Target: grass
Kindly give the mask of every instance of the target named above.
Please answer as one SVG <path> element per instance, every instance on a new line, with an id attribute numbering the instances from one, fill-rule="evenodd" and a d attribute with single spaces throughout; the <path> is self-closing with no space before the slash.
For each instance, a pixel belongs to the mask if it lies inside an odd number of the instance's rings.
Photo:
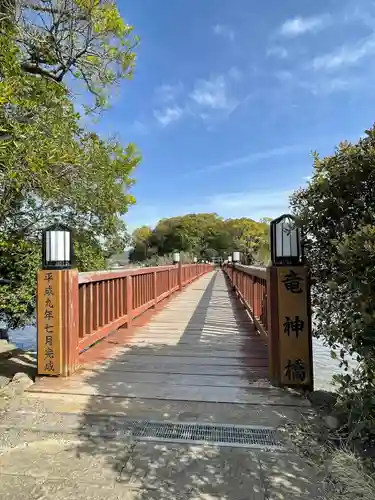
<path id="1" fill-rule="evenodd" d="M 340 448 L 332 451 L 325 479 L 326 500 L 353 500 L 351 499 L 372 500 L 375 498 L 375 479 L 366 469 L 361 459 L 351 451 L 344 448 Z"/>
<path id="2" fill-rule="evenodd" d="M 375 478 L 364 460 L 350 448 L 350 440 L 338 430 L 330 430 L 322 417 L 318 416 L 306 418 L 301 424 L 292 423 L 288 424 L 285 429 L 289 436 L 296 451 L 306 460 L 319 469 L 322 480 L 324 495 L 324 500 L 375 500 Z"/>

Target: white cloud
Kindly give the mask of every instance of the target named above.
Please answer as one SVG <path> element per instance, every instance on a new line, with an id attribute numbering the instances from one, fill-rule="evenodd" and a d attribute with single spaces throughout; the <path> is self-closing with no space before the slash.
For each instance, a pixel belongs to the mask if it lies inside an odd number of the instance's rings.
<path id="1" fill-rule="evenodd" d="M 186 175 L 190 175 L 199 174 L 205 172 L 220 170 L 237 166 L 252 163 L 259 161 L 266 160 L 275 157 L 279 156 L 283 156 L 295 152 L 302 151 L 306 150 L 306 146 L 298 145 L 294 145 L 290 146 L 286 146 L 278 148 L 270 149 L 265 151 L 252 153 L 246 156 L 234 158 L 230 160 L 220 163 L 207 166 L 197 170 L 193 171 Z"/>
<path id="2" fill-rule="evenodd" d="M 184 113 L 183 109 L 177 106 L 172 106 L 174 107 L 168 107 L 162 110 L 155 110 L 154 112 L 154 116 L 159 123 L 162 127 L 166 127 L 167 126 L 173 122 L 177 121 L 182 117 Z"/>
<path id="3" fill-rule="evenodd" d="M 270 217 L 274 218 L 287 211 L 289 206 L 289 196 L 293 193 L 293 189 L 288 190 L 272 191 L 264 191 L 260 190 L 229 193 L 219 193 L 209 197 L 207 201 L 206 210 L 217 213 L 225 217 L 250 217 L 258 220 L 263 217 Z"/>
<path id="4" fill-rule="evenodd" d="M 286 59 L 289 57 L 289 53 L 287 49 L 285 47 L 279 46 L 273 46 L 268 49 L 266 54 L 268 55 L 266 56 L 272 56 L 276 57 L 280 59 Z"/>
<path id="5" fill-rule="evenodd" d="M 339 70 L 348 66 L 355 65 L 361 60 L 368 56 L 375 54 L 375 35 L 371 35 L 371 36 L 361 40 L 354 44 L 342 46 L 331 52 L 314 58 L 312 62 L 312 68 L 316 71 L 324 70 L 329 71 Z"/>
<path id="6" fill-rule="evenodd" d="M 124 218 L 128 225 L 129 230 L 133 231 L 134 229 L 143 225 L 147 225 L 154 227 L 159 220 L 163 218 L 167 218 L 190 213 L 216 213 L 225 218 L 232 218 L 249 217 L 259 221 L 262 217 L 270 217 L 274 218 L 288 211 L 289 201 L 289 197 L 294 192 L 294 187 L 289 189 L 275 190 L 271 191 L 267 190 L 253 190 L 227 193 L 227 192 L 216 193 L 196 200 L 187 199 L 179 203 L 154 205 L 141 204 L 131 207 L 129 211 Z"/>
<path id="7" fill-rule="evenodd" d="M 164 84 L 159 87 L 155 89 L 155 94 L 158 100 L 159 100 L 166 103 L 167 102 L 171 102 L 175 100 L 182 92 L 183 90 L 183 86 L 182 82 L 179 82 L 175 84 Z"/>
<path id="8" fill-rule="evenodd" d="M 227 26 L 220 24 L 216 24 L 213 28 L 213 32 L 215 35 L 222 36 L 227 38 L 231 41 L 234 41 L 235 35 L 234 30 L 228 26 Z"/>
<path id="9" fill-rule="evenodd" d="M 299 82 L 299 86 L 310 91 L 313 95 L 317 96 L 322 95 L 329 95 L 337 92 L 348 91 L 361 84 L 360 80 L 355 78 L 322 78 L 320 79 L 312 79 L 304 81 Z"/>
<path id="10" fill-rule="evenodd" d="M 235 66 L 231 68 L 228 73 L 229 78 L 233 80 L 234 81 L 241 81 L 243 77 L 243 73 L 236 67 Z"/>
<path id="11" fill-rule="evenodd" d="M 321 16 L 304 17 L 295 17 L 294 19 L 290 19 L 283 23 L 279 31 L 282 36 L 289 37 L 296 37 L 303 34 L 311 32 L 315 32 L 319 31 L 324 28 L 329 24 L 330 18 L 326 14 Z"/>
<path id="12" fill-rule="evenodd" d="M 229 110 L 238 104 L 236 100 L 230 97 L 228 92 L 226 80 L 222 75 L 214 79 L 206 80 L 200 80 L 196 82 L 194 89 L 190 94 L 190 97 L 194 102 L 203 107 L 210 108 L 216 110 Z"/>
<path id="13" fill-rule="evenodd" d="M 199 118 L 205 122 L 213 122 L 219 119 L 227 117 L 237 108 L 239 102 L 231 93 L 232 88 L 243 79 L 243 73 L 237 67 L 232 66 L 227 73 L 206 79 L 202 79 L 196 80 L 191 91 L 178 97 L 182 93 L 183 89 L 182 84 L 174 85 L 164 85 L 158 88 L 155 92 L 161 102 L 164 103 L 164 107 L 160 106 L 154 112 L 154 116 L 161 126 L 165 127 L 183 117 Z"/>
<path id="14" fill-rule="evenodd" d="M 319 97 L 323 97 L 340 92 L 352 91 L 356 88 L 363 87 L 365 83 L 362 78 L 355 75 L 335 76 L 331 74 L 299 70 L 291 71 L 279 71 L 274 73 L 275 78 L 279 81 L 279 85 L 277 88 L 277 99 L 279 100 L 280 89 L 287 91 L 291 95 L 295 92 L 300 90 L 309 92 L 314 96 Z"/>
<path id="15" fill-rule="evenodd" d="M 284 82 L 290 82 L 294 79 L 294 75 L 293 72 L 286 70 L 283 70 L 276 72 L 276 76 L 279 81 Z"/>

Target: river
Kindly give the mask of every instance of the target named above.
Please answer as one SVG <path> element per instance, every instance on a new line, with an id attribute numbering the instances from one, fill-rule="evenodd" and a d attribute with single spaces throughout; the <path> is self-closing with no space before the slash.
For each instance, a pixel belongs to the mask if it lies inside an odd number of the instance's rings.
<path id="1" fill-rule="evenodd" d="M 343 370 L 339 368 L 339 360 L 333 360 L 330 355 L 330 349 L 324 345 L 322 340 L 314 338 L 313 341 L 314 378 L 314 388 L 322 390 L 332 390 L 334 389 L 331 384 L 332 376 L 343 372 Z M 9 332 L 11 342 L 24 350 L 36 350 L 36 329 L 32 325 L 23 329 L 13 330 Z M 350 365 L 351 369 L 357 364 L 354 360 Z"/>

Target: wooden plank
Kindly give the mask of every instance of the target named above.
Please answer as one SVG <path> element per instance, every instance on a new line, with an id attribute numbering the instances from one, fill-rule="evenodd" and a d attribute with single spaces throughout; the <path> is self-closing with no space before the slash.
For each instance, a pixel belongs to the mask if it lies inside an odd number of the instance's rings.
<path id="1" fill-rule="evenodd" d="M 254 353 L 248 352 L 241 352 L 240 350 L 234 351 L 220 351 L 206 350 L 203 352 L 200 350 L 180 350 L 167 347 L 162 347 L 158 349 L 146 346 L 139 346 L 138 348 L 133 346 L 122 356 L 118 356 L 118 360 L 124 360 L 129 357 L 140 356 L 149 358 L 151 356 L 156 356 L 164 358 L 167 357 L 173 360 L 175 358 L 179 360 L 182 358 L 188 357 L 199 358 L 203 363 L 209 359 L 224 359 L 237 359 L 241 363 L 243 359 L 260 360 L 268 360 L 267 354 L 263 351 Z"/>
<path id="2" fill-rule="evenodd" d="M 270 389 L 255 390 L 254 387 L 250 390 L 243 388 L 202 386 L 184 385 L 186 386 L 159 385 L 144 383 L 129 383 L 118 380 L 118 372 L 112 372 L 113 377 L 103 377 L 102 374 L 98 375 L 98 380 L 85 381 L 82 377 L 72 377 L 61 382 L 59 394 L 69 394 L 114 397 L 118 398 L 153 399 L 180 401 L 213 402 L 220 403 L 236 403 L 241 404 L 274 406 L 272 405 L 295 406 L 308 406 L 308 402 L 299 397 L 295 397 L 284 392 Z M 55 392 L 50 384 L 40 384 L 37 392 Z"/>
<path id="3" fill-rule="evenodd" d="M 172 373 L 138 372 L 130 372 L 126 374 L 126 378 L 122 377 L 125 384 L 129 387 L 133 384 L 150 384 L 174 386 L 203 386 L 226 387 L 240 387 L 247 388 L 249 385 L 249 380 L 244 376 L 243 372 L 236 375 L 218 376 L 218 374 L 207 375 L 191 373 L 184 374 Z M 120 365 L 118 370 L 106 370 L 100 373 L 100 377 L 101 383 L 115 381 L 119 377 L 118 372 L 122 373 L 121 366 Z M 83 379 L 89 380 L 97 376 L 98 370 L 86 370 Z"/>
<path id="4" fill-rule="evenodd" d="M 108 371 L 119 371 L 123 373 L 146 373 L 153 374 L 157 373 L 164 374 L 178 374 L 212 375 L 218 376 L 219 378 L 229 376 L 242 376 L 246 373 L 247 378 L 262 378 L 267 375 L 267 371 L 265 367 L 257 367 L 247 368 L 245 372 L 242 366 L 225 366 L 212 364 L 208 365 L 196 365 L 180 363 L 171 363 L 166 365 L 155 360 L 146 364 L 136 361 L 129 363 L 120 363 L 111 360 L 100 364 L 96 363 L 83 368 L 93 371 L 99 371 L 104 369 Z M 128 374 L 125 379 L 128 380 Z"/>
<path id="5" fill-rule="evenodd" d="M 120 401 L 159 400 L 179 403 L 183 406 L 185 402 L 218 403 L 237 403 L 246 405 L 285 406 L 309 406 L 302 398 L 292 396 L 281 389 L 258 388 L 267 384 L 266 378 L 268 365 L 267 344 L 256 334 L 253 323 L 247 317 L 243 307 L 233 296 L 224 277 L 219 273 L 204 276 L 169 301 L 165 308 L 157 312 L 146 326 L 135 327 L 120 339 L 119 344 L 114 346 L 109 359 L 97 357 L 73 377 L 55 382 L 40 380 L 29 390 L 36 392 L 58 393 L 75 397 L 90 397 L 94 401 L 99 397 Z M 138 308 L 148 307 L 151 303 Z M 92 349 L 99 349 L 99 344 Z"/>
<path id="6" fill-rule="evenodd" d="M 137 362 L 142 363 L 146 366 L 153 358 L 158 360 L 158 362 L 164 362 L 166 365 L 171 364 L 181 363 L 201 366 L 202 365 L 206 366 L 208 365 L 237 366 L 244 365 L 242 358 L 236 357 L 220 357 L 222 358 L 215 357 L 191 356 L 182 354 L 178 356 L 169 356 L 162 353 L 155 352 L 155 353 L 148 355 L 125 355 L 116 357 L 116 362 L 121 363 L 127 363 L 132 362 L 132 358 L 136 358 Z M 265 366 L 265 359 L 253 359 L 249 365 L 252 366 Z"/>

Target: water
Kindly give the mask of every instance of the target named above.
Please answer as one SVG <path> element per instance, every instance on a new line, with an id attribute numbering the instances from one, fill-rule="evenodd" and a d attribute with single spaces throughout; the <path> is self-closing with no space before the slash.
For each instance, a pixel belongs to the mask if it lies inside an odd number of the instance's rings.
<path id="1" fill-rule="evenodd" d="M 9 338 L 10 342 L 15 345 L 19 348 L 25 350 L 36 350 L 36 326 L 27 326 L 22 329 L 8 330 Z"/>
<path id="2" fill-rule="evenodd" d="M 336 374 L 341 374 L 345 373 L 344 368 L 339 368 L 339 360 L 335 360 L 331 358 L 331 349 L 324 345 L 322 339 L 313 338 L 313 354 L 314 376 L 314 389 L 333 391 L 336 390 L 332 384 L 332 376 Z M 353 359 L 349 361 L 349 373 L 359 364 Z"/>
<path id="3" fill-rule="evenodd" d="M 343 369 L 339 369 L 339 361 L 331 359 L 330 349 L 323 345 L 323 340 L 314 338 L 313 341 L 314 378 L 314 388 L 322 390 L 334 390 L 332 383 L 332 375 L 343 373 Z M 18 347 L 27 350 L 36 350 L 36 328 L 33 326 L 29 326 L 22 329 L 18 329 L 9 331 L 10 341 Z M 356 366 L 356 362 L 352 361 L 350 364 L 351 369 Z"/>

